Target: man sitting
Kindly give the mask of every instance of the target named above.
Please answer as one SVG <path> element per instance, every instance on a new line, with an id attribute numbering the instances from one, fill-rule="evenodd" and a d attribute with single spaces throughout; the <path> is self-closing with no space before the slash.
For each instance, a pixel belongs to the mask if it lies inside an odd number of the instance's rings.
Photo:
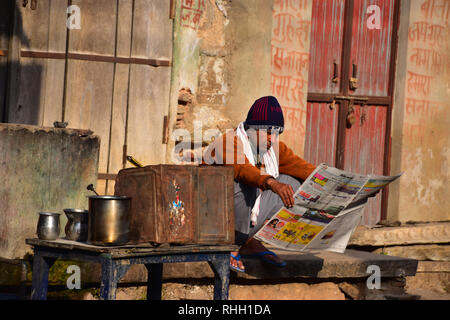
<path id="1" fill-rule="evenodd" d="M 240 272 L 245 272 L 241 257 L 254 257 L 259 258 L 266 262 L 281 267 L 287 264 L 271 251 L 267 250 L 263 244 L 252 236 L 263 226 L 263 224 L 283 206 L 290 207 L 294 205 L 294 192 L 316 167 L 293 153 L 283 142 L 279 141 L 279 136 L 284 130 L 284 119 L 282 109 L 274 96 L 265 96 L 256 100 L 249 110 L 246 120 L 238 125 L 237 130 L 232 130 L 217 138 L 207 149 L 204 155 L 204 161 L 208 164 L 217 164 L 232 165 L 234 169 L 234 196 L 236 244 L 240 245 L 239 252 L 232 252 L 230 259 L 230 269 Z"/>

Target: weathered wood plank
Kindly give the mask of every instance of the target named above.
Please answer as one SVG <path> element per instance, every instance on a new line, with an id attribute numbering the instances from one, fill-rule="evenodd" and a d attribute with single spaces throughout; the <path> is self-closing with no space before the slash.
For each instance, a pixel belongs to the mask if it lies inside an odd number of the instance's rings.
<path id="1" fill-rule="evenodd" d="M 44 1 L 41 1 L 34 11 L 28 6 L 25 8 L 20 6 L 23 33 L 22 42 L 22 50 L 46 52 L 65 52 L 66 42 L 66 17 L 67 1 L 48 0 Z"/>
<path id="2" fill-rule="evenodd" d="M 8 66 L 7 68 L 8 61 L 6 56 L 0 56 L 0 96 L 2 99 L 0 102 L 0 121 L 3 121 L 4 110 L 5 106 L 5 102 L 4 98 L 6 94 L 7 80 L 7 74 L 8 76 L 7 70 Z"/>
<path id="3" fill-rule="evenodd" d="M 39 59 L 21 58 L 20 73 L 18 77 L 20 81 L 17 89 L 19 93 L 18 98 L 9 108 L 9 122 L 39 125 L 52 125 L 53 121 L 61 119 L 61 115 L 63 87 L 64 64 L 59 61 L 55 61 L 51 59 Z M 21 39 L 21 49 L 43 52 L 64 52 L 66 35 L 66 5 L 64 1 L 42 1 L 34 11 L 29 6 L 17 8 L 20 14 L 18 21 L 23 32 Z"/>
<path id="4" fill-rule="evenodd" d="M 48 43 L 47 50 L 51 52 L 65 52 L 66 48 L 66 43 L 67 29 L 66 24 L 68 15 L 66 14 L 67 8 L 67 0 L 49 0 L 50 4 L 49 11 L 48 36 Z"/>
<path id="5" fill-rule="evenodd" d="M 53 126 L 54 121 L 62 121 L 62 108 L 64 87 L 64 83 L 65 61 L 63 60 L 45 59 L 46 65 L 44 75 L 44 86 L 41 90 L 43 94 L 43 101 L 42 112 L 40 117 L 39 124 L 43 126 Z"/>
<path id="6" fill-rule="evenodd" d="M 11 17 L 13 16 L 10 11 L 11 9 L 11 1 L 1 1 L 0 4 L 0 96 L 2 100 L 0 102 L 0 121 L 3 121 L 3 116 L 4 112 L 5 102 L 4 98 L 6 94 L 6 83 L 8 58 L 7 57 L 9 46 L 9 37 L 11 29 L 10 26 L 12 21 Z"/>
<path id="7" fill-rule="evenodd" d="M 128 135 L 127 142 L 128 152 L 145 165 L 165 163 L 165 146 L 162 142 L 163 126 L 163 118 L 168 112 L 169 98 L 170 68 L 157 68 L 139 65 L 133 65 L 131 68 L 130 91 L 130 96 L 128 120 Z"/>
<path id="8" fill-rule="evenodd" d="M 222 245 L 218 246 L 212 245 L 181 245 L 172 246 L 168 244 L 162 244 L 160 247 L 156 248 L 148 244 L 113 246 L 101 246 L 63 239 L 51 240 L 43 240 L 36 238 L 30 238 L 26 239 L 26 244 L 33 246 L 42 246 L 46 247 L 70 250 L 83 250 L 92 251 L 100 253 L 109 253 L 115 256 L 124 255 L 131 256 L 135 255 L 139 257 L 145 254 L 155 254 L 161 255 L 165 254 L 182 253 L 213 252 L 225 252 L 231 250 L 236 250 L 239 246 L 231 245 Z"/>
<path id="9" fill-rule="evenodd" d="M 101 139 L 100 155 L 99 162 L 99 172 L 105 173 L 107 169 L 108 154 L 110 131 L 111 105 L 112 93 L 113 64 L 109 63 L 82 61 L 74 61 L 70 60 L 68 64 L 68 77 L 65 116 L 65 121 L 69 121 L 69 128 L 89 129 L 93 130 L 95 134 L 99 135 Z"/>
<path id="10" fill-rule="evenodd" d="M 10 109 L 17 104 L 19 93 L 19 84 L 20 62 L 20 55 L 21 41 L 26 41 L 22 35 L 22 18 L 18 6 L 19 0 L 15 1 L 16 6 L 11 15 L 11 37 L 9 42 L 8 55 L 8 75 L 6 92 L 5 107 L 4 106 L 2 121 L 9 122 L 9 117 Z"/>
<path id="11" fill-rule="evenodd" d="M 41 1 L 34 11 L 29 6 L 25 7 L 21 6 L 19 8 L 22 18 L 22 28 L 23 32 L 22 43 L 22 49 L 40 51 L 48 51 L 49 21 L 49 10 L 51 5 L 51 1 Z"/>
<path id="12" fill-rule="evenodd" d="M 18 87 L 19 93 L 16 104 L 10 104 L 9 112 L 9 122 L 14 123 L 49 126 L 53 126 L 53 122 L 57 120 L 60 121 L 62 113 L 62 101 L 64 81 L 64 60 L 25 58 L 22 57 L 19 69 L 19 85 Z"/>
<path id="13" fill-rule="evenodd" d="M 65 52 L 66 42 L 66 17 L 67 1 L 47 0 L 45 1 L 40 1 L 35 10 L 32 10 L 30 6 L 24 7 L 20 6 L 19 10 L 21 14 L 21 20 L 23 33 L 22 40 L 22 50 L 49 52 Z"/>
<path id="14" fill-rule="evenodd" d="M 151 1 L 143 0 L 135 0 L 135 7 L 133 29 L 133 57 L 138 57 L 160 59 L 171 59 L 172 45 L 172 21 L 169 17 L 170 7 L 170 1 L 164 0 L 155 0 Z"/>
<path id="15" fill-rule="evenodd" d="M 69 52 L 74 53 L 88 53 L 106 55 L 114 55 L 115 42 L 116 8 L 117 1 L 105 0 L 73 0 L 71 4 L 80 6 L 81 18 L 81 29 L 73 29 L 70 31 L 69 42 Z"/>
<path id="16" fill-rule="evenodd" d="M 12 20 L 12 16 L 10 11 L 11 9 L 11 1 L 1 1 L 0 4 L 0 50 L 8 50 L 9 42 L 10 27 Z"/>
<path id="17" fill-rule="evenodd" d="M 128 84 L 129 66 L 117 64 L 116 68 L 114 86 L 113 107 L 112 108 L 111 135 L 109 157 L 108 173 L 118 173 L 119 170 L 123 168 L 123 147 L 125 143 L 126 118 L 127 112 Z M 107 194 L 114 194 L 114 181 L 108 181 Z"/>
<path id="18" fill-rule="evenodd" d="M 15 103 L 10 103 L 8 112 L 9 116 L 8 122 L 35 125 L 39 125 L 42 112 L 43 98 L 41 90 L 43 86 L 43 80 L 45 69 L 45 63 L 43 60 L 37 61 L 31 58 L 22 58 L 20 64 L 18 77 L 19 81 L 18 86 L 19 94 Z"/>
<path id="19" fill-rule="evenodd" d="M 131 43 L 131 38 L 132 31 L 131 33 L 132 21 L 132 0 L 119 0 L 119 13 L 117 31 L 117 56 L 122 57 L 130 57 Z"/>

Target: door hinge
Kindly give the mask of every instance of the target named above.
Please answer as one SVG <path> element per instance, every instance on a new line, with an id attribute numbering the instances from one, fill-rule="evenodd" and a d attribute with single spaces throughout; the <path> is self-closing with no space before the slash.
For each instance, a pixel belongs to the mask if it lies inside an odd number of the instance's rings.
<path id="1" fill-rule="evenodd" d="M 127 145 L 125 145 L 127 144 L 123 145 L 123 149 L 122 162 L 122 168 L 126 168 L 127 158 Z"/>
<path id="2" fill-rule="evenodd" d="M 163 144 L 167 144 L 168 142 L 169 133 L 168 116 L 164 116 L 163 121 L 163 127 L 162 142 Z"/>
<path id="3" fill-rule="evenodd" d="M 169 19 L 175 19 L 175 4 L 174 0 L 170 0 L 170 6 Z"/>

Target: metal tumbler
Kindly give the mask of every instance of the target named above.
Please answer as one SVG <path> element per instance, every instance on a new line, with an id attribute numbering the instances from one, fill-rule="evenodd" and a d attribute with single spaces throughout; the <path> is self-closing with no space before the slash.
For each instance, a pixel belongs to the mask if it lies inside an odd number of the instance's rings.
<path id="1" fill-rule="evenodd" d="M 60 213 L 44 212 L 40 212 L 38 221 L 37 230 L 37 235 L 39 239 L 46 240 L 55 240 L 59 237 L 60 229 Z"/>

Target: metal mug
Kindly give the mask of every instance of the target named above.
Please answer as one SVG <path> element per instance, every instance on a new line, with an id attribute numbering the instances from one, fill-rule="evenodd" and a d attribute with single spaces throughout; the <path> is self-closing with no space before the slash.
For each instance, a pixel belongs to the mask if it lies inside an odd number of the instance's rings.
<path id="1" fill-rule="evenodd" d="M 88 232 L 88 211 L 80 209 L 63 209 L 68 219 L 67 224 L 66 222 L 65 229 L 66 239 L 76 241 L 83 242 L 87 242 Z"/>
<path id="2" fill-rule="evenodd" d="M 60 213 L 44 212 L 40 212 L 37 227 L 37 235 L 39 239 L 46 240 L 55 240 L 59 237 L 60 229 Z"/>
<path id="3" fill-rule="evenodd" d="M 88 239 L 88 243 L 96 245 L 121 245 L 125 244 L 130 240 L 128 239 L 130 224 L 130 219 L 129 215 L 131 203 L 131 198 L 124 196 L 89 196 Z"/>

